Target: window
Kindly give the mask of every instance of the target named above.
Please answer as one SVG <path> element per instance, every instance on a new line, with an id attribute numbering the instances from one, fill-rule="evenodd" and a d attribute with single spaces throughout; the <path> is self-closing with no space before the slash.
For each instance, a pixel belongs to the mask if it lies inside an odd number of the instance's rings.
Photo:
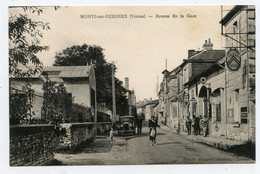
<path id="1" fill-rule="evenodd" d="M 247 124 L 247 107 L 241 107 L 241 124 Z"/>
<path id="2" fill-rule="evenodd" d="M 217 122 L 221 122 L 221 103 L 217 104 L 216 105 L 216 120 Z"/>

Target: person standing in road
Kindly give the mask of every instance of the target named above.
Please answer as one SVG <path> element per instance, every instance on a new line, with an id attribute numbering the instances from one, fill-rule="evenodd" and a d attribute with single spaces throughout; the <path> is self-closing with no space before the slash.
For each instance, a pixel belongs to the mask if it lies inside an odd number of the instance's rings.
<path id="1" fill-rule="evenodd" d="M 209 134 L 208 125 L 209 127 L 209 117 L 205 116 L 204 116 L 203 120 L 203 124 L 204 128 L 203 126 L 204 137 L 207 137 Z"/>
<path id="2" fill-rule="evenodd" d="M 149 136 L 149 140 L 151 140 L 151 145 L 156 145 L 156 136 L 157 132 L 156 129 L 157 125 L 157 121 L 155 117 L 156 116 L 152 116 L 150 120 L 149 121 L 149 129 L 150 127 Z"/>
<path id="3" fill-rule="evenodd" d="M 203 118 L 201 114 L 199 117 L 200 121 L 199 126 L 200 124 L 199 131 L 199 135 L 203 134 Z"/>
<path id="4" fill-rule="evenodd" d="M 195 135 L 200 135 L 200 120 L 199 116 L 196 117 L 195 115 L 194 126 Z"/>
<path id="5" fill-rule="evenodd" d="M 189 135 L 191 135 L 191 129 L 192 121 L 188 115 L 186 121 L 186 126 L 188 134 Z"/>
<path id="6" fill-rule="evenodd" d="M 139 113 L 141 114 L 138 114 L 137 121 L 137 134 L 141 135 L 142 131 L 142 127 L 143 117 L 143 113 Z"/>
<path id="7" fill-rule="evenodd" d="M 113 142 L 113 136 L 114 132 L 112 126 L 110 132 L 110 138 L 112 144 Z"/>

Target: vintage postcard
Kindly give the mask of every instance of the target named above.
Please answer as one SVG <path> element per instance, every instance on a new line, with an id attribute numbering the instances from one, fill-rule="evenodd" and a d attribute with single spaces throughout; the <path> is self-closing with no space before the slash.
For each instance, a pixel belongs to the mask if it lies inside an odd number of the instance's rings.
<path id="1" fill-rule="evenodd" d="M 255 94 L 256 78 L 256 5 L 201 5 L 130 6 L 8 6 L 8 15 L 9 87 L 9 167 L 32 166 L 87 166 L 134 165 L 245 164 L 256 164 L 256 98 Z"/>

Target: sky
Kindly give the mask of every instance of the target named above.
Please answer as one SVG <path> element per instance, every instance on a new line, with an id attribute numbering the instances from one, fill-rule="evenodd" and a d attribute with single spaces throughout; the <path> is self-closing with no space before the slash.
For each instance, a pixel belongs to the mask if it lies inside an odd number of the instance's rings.
<path id="1" fill-rule="evenodd" d="M 42 15 L 29 14 L 31 18 L 49 23 L 51 30 L 44 32 L 44 36 L 41 40 L 41 45 L 48 45 L 51 49 L 47 52 L 38 53 L 38 55 L 44 66 L 51 66 L 54 62 L 55 54 L 68 47 L 75 45 L 81 45 L 85 43 L 91 45 L 97 45 L 104 48 L 105 59 L 109 62 L 115 61 L 117 68 L 116 76 L 123 82 L 125 77 L 129 78 L 130 89 L 135 90 L 137 101 L 144 99 L 156 98 L 156 93 L 157 77 L 160 84 L 163 76 L 161 72 L 166 69 L 166 58 L 167 60 L 167 69 L 172 70 L 180 64 L 187 58 L 187 53 L 189 49 L 201 50 L 204 43 L 209 37 L 214 45 L 213 49 L 223 49 L 221 43 L 221 27 L 219 23 L 221 19 L 221 5 L 215 6 L 119 6 L 111 6 L 107 7 L 97 6 L 88 7 L 80 6 L 60 7 L 57 11 L 52 7 L 44 7 Z M 119 14 L 127 15 L 127 18 L 105 18 L 106 15 L 117 15 Z M 104 18 L 81 18 L 81 15 L 95 15 L 104 16 Z M 156 18 L 156 15 L 169 15 L 171 18 Z M 8 13 L 16 14 L 23 11 L 12 9 Z M 145 18 L 130 18 L 131 15 L 138 15 L 145 16 Z M 188 18 L 188 14 L 196 17 Z M 173 18 L 172 15 L 177 15 L 177 18 Z M 180 18 L 181 14 L 185 18 Z"/>

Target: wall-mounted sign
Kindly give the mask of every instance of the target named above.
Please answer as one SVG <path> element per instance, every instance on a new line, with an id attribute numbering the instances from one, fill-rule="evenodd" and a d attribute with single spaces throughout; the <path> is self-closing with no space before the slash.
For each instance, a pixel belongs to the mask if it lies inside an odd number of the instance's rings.
<path id="1" fill-rule="evenodd" d="M 226 62 L 227 66 L 229 69 L 229 70 L 234 71 L 238 70 L 240 68 L 241 64 L 241 57 L 239 53 L 236 49 L 231 49 L 227 54 L 226 58 Z"/>
<path id="2" fill-rule="evenodd" d="M 201 83 L 204 84 L 206 83 L 207 79 L 205 77 L 201 77 L 200 80 Z"/>

